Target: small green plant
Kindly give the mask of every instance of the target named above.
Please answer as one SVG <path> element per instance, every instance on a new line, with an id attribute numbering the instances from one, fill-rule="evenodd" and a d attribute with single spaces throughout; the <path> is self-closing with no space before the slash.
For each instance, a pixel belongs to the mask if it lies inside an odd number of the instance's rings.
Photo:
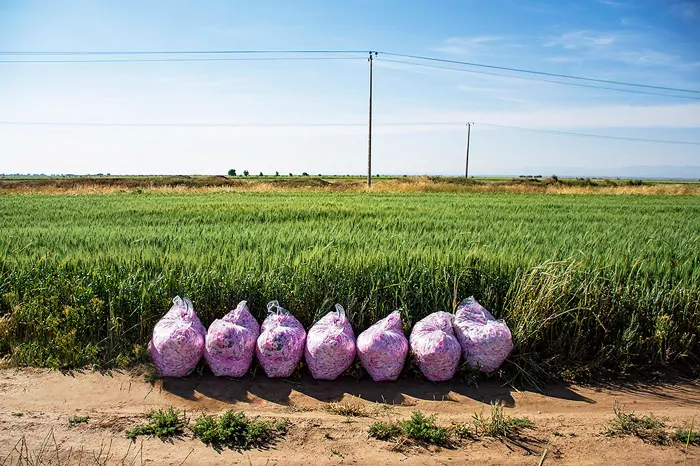
<path id="1" fill-rule="evenodd" d="M 694 431 L 695 418 L 693 417 L 689 427 L 676 430 L 673 437 L 675 441 L 684 443 L 686 450 L 691 445 L 700 445 L 700 434 L 696 431 Z"/>
<path id="2" fill-rule="evenodd" d="M 518 435 L 524 429 L 533 428 L 533 423 L 526 417 L 513 417 L 507 416 L 504 412 L 504 406 L 502 400 L 491 403 L 491 413 L 489 417 L 479 413 L 474 413 L 471 429 L 467 426 L 462 426 L 461 433 L 467 437 L 478 438 L 482 437 L 503 438 L 512 438 Z"/>
<path id="3" fill-rule="evenodd" d="M 646 442 L 658 445 L 667 444 L 669 440 L 664 419 L 658 418 L 650 414 L 639 417 L 633 412 L 625 412 L 624 407 L 620 405 L 618 401 L 615 401 L 613 406 L 614 416 L 603 433 L 607 436 L 614 436 L 618 437 L 629 436 L 635 436 Z"/>
<path id="4" fill-rule="evenodd" d="M 326 405 L 325 409 L 331 413 L 344 416 L 351 417 L 364 417 L 368 416 L 367 410 L 364 405 L 360 402 L 354 402 L 349 400 L 344 402 L 332 402 Z"/>
<path id="5" fill-rule="evenodd" d="M 135 427 L 126 431 L 126 437 L 133 440 L 138 436 L 143 435 L 150 436 L 154 436 L 162 439 L 181 435 L 187 425 L 187 420 L 182 412 L 171 406 L 167 409 L 150 410 L 146 415 L 148 423 L 144 425 Z"/>
<path id="6" fill-rule="evenodd" d="M 426 416 L 422 413 L 418 411 L 414 411 L 409 420 L 399 421 L 399 426 L 406 437 L 419 442 L 436 445 L 444 445 L 450 442 L 450 433 L 448 429 L 436 425 L 437 415 Z"/>
<path id="7" fill-rule="evenodd" d="M 13 411 L 12 416 L 18 417 L 22 417 L 23 415 L 23 413 L 21 412 L 14 412 Z"/>
<path id="8" fill-rule="evenodd" d="M 370 424 L 368 433 L 370 437 L 385 441 L 393 439 L 400 436 L 402 432 L 401 428 L 397 424 L 393 422 L 388 422 L 378 421 Z"/>
<path id="9" fill-rule="evenodd" d="M 285 434 L 290 424 L 285 420 L 274 422 L 247 418 L 242 412 L 236 412 L 228 410 L 220 416 L 216 416 L 203 414 L 196 419 L 192 431 L 201 441 L 216 448 L 246 449 L 265 446 L 273 443 L 275 439 Z"/>
<path id="10" fill-rule="evenodd" d="M 69 417 L 68 423 L 69 421 L 69 427 L 74 427 L 78 425 L 79 424 L 85 423 L 89 420 L 89 416 L 85 415 L 87 416 L 74 416 L 70 418 Z"/>

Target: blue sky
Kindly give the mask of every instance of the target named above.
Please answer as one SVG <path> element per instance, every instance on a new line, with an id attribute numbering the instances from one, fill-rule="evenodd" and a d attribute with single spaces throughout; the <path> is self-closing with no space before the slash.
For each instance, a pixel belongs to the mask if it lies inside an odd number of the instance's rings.
<path id="1" fill-rule="evenodd" d="M 0 3 L 0 51 L 117 51 L 265 49 L 330 49 L 377 50 L 681 88 L 700 89 L 700 2 L 610 0 L 529 2 L 512 0 L 444 2 L 379 1 L 331 2 L 59 1 L 6 0 Z M 582 169 L 598 172 L 633 165 L 700 165 L 700 147 L 582 138 L 499 129 L 483 123 L 644 138 L 700 141 L 700 101 L 593 89 L 389 62 L 394 58 L 380 53 L 375 65 L 375 123 L 473 122 L 471 165 L 472 174 L 512 174 Z M 367 60 L 362 54 L 356 60 L 120 63 L 0 63 L 0 121 L 158 123 L 222 123 L 241 124 L 364 123 L 367 117 Z M 0 125 L 0 173 L 224 173 L 230 168 L 257 172 L 362 173 L 366 170 L 366 127 L 286 127 L 200 128 L 22 126 Z M 373 172 L 457 174 L 462 173 L 466 132 L 462 125 L 377 126 L 374 131 Z"/>

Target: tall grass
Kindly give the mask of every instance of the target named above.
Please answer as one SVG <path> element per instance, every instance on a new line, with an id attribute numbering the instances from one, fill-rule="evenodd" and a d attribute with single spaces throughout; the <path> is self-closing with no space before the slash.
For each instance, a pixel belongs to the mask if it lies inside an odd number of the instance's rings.
<path id="1" fill-rule="evenodd" d="M 144 193 L 82 195 L 0 195 L 0 353 L 17 365 L 115 367 L 141 360 L 154 323 L 170 306 L 170 299 L 177 294 L 190 297 L 205 326 L 245 298 L 259 319 L 268 301 L 276 298 L 308 326 L 331 309 L 334 302 L 344 304 L 357 332 L 398 307 L 408 325 L 432 311 L 453 309 L 455 298 L 473 295 L 512 327 L 517 346 L 507 368 L 538 378 L 593 375 L 601 371 L 633 371 L 651 364 L 698 363 L 700 312 L 700 202 L 693 196 L 574 196 L 491 194 L 250 193 Z"/>

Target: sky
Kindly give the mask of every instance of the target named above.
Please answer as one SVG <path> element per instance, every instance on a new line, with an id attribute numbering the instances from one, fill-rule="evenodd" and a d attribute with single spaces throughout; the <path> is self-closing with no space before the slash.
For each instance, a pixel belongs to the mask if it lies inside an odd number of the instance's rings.
<path id="1" fill-rule="evenodd" d="M 373 174 L 463 174 L 468 121 L 473 122 L 470 152 L 470 175 L 604 173 L 632 166 L 700 166 L 700 145 L 672 144 L 593 138 L 518 130 L 504 126 L 648 139 L 700 142 L 700 94 L 628 87 L 643 92 L 691 96 L 695 99 L 614 91 L 538 81 L 531 78 L 564 79 L 390 56 L 394 53 L 700 91 L 700 1 L 649 0 L 451 1 L 269 1 L 261 2 L 4 0 L 0 2 L 0 52 L 251 50 L 335 50 L 380 51 L 373 65 Z M 366 52 L 354 54 L 285 55 L 288 59 L 312 56 L 342 58 L 338 60 L 282 60 L 84 63 L 16 63 L 27 60 L 80 60 L 84 57 L 0 55 L 0 173 L 223 174 L 232 168 L 258 173 L 366 174 L 369 65 Z M 185 58 L 180 55 L 102 56 L 86 58 Z M 624 86 L 569 80 L 574 83 L 618 88 Z M 233 55 L 206 55 L 210 58 L 229 58 Z M 320 126 L 316 124 L 352 124 L 348 126 Z M 10 122 L 54 123 L 19 125 Z M 97 126 L 57 123 L 89 123 Z"/>

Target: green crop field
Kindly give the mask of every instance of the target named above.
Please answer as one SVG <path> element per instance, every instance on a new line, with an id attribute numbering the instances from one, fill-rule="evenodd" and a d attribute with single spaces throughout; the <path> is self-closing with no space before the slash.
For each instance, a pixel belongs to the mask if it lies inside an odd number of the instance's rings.
<path id="1" fill-rule="evenodd" d="M 358 192 L 155 192 L 147 191 L 89 195 L 0 194 L 0 355 L 9 364 L 60 367 L 122 367 L 146 358 L 145 347 L 154 325 L 176 295 L 190 297 L 205 326 L 245 298 L 258 318 L 263 318 L 267 301 L 276 299 L 308 326 L 338 302 L 346 307 L 357 332 L 395 309 L 402 309 L 406 329 L 419 318 L 437 310 L 452 310 L 455 302 L 472 294 L 512 328 L 516 345 L 503 373 L 539 380 L 555 377 L 588 377 L 603 373 L 632 373 L 653 365 L 683 365 L 697 372 L 700 355 L 700 200 L 698 196 L 409 193 L 385 194 Z"/>

